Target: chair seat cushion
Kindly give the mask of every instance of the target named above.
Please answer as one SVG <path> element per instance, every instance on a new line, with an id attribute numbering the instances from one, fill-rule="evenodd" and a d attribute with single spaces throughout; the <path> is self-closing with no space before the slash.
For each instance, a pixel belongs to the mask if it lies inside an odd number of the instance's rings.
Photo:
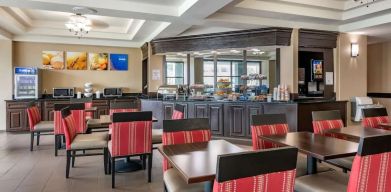
<path id="1" fill-rule="evenodd" d="M 296 177 L 300 177 L 306 175 L 307 175 L 307 159 L 306 155 L 300 154 L 298 156 L 296 170 Z M 325 163 L 318 163 L 317 165 L 317 169 L 318 173 L 324 172 L 326 171 L 330 171 L 333 169 L 323 164 Z"/>
<path id="2" fill-rule="evenodd" d="M 54 131 L 54 122 L 52 121 L 40 121 L 39 123 L 34 126 L 34 131 L 39 132 L 47 132 Z"/>
<path id="3" fill-rule="evenodd" d="M 178 170 L 174 168 L 171 168 L 164 172 L 163 177 L 164 182 L 166 186 L 168 192 L 203 192 L 204 190 L 204 183 L 187 184 L 183 178 L 181 176 Z"/>
<path id="4" fill-rule="evenodd" d="M 349 170 L 351 170 L 354 158 L 354 156 L 350 157 L 334 159 L 326 161 L 327 162 L 331 164 L 339 166 L 345 168 Z"/>
<path id="5" fill-rule="evenodd" d="M 106 133 L 93 133 L 89 134 L 78 134 L 73 141 L 71 145 L 71 149 L 73 150 L 84 149 L 106 148 L 107 146 L 108 138 L 108 134 Z"/>
<path id="6" fill-rule="evenodd" d="M 295 191 L 304 192 L 342 192 L 347 190 L 347 186 L 349 181 L 349 175 L 341 172 L 333 171 L 330 171 L 326 172 L 310 175 L 300 177 L 295 179 Z"/>
<path id="7" fill-rule="evenodd" d="M 152 129 L 152 143 L 155 144 L 162 143 L 162 137 L 163 133 L 162 129 Z"/>

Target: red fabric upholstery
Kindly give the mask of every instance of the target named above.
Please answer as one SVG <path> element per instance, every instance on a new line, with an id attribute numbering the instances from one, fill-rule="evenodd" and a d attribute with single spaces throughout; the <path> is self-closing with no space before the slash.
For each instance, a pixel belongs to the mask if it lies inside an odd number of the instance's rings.
<path id="1" fill-rule="evenodd" d="M 388 116 L 381 116 L 377 117 L 371 117 L 363 118 L 362 124 L 364 127 L 373 128 L 379 128 L 379 124 L 382 123 L 389 123 L 389 119 Z"/>
<path id="2" fill-rule="evenodd" d="M 128 112 L 138 112 L 139 110 L 135 108 L 133 109 L 110 109 L 109 111 L 109 115 L 112 116 L 114 112 L 115 113 Z M 111 123 L 109 126 L 109 134 L 110 134 L 112 133 L 111 128 L 112 130 L 113 126 Z"/>
<path id="3" fill-rule="evenodd" d="M 330 120 L 314 121 L 312 122 L 313 126 L 314 133 L 317 134 L 323 134 L 325 130 L 331 129 L 342 128 L 344 127 L 343 122 L 343 121 L 339 119 L 337 120 Z"/>
<path id="4" fill-rule="evenodd" d="M 30 131 L 34 131 L 34 129 L 35 125 L 39 123 L 41 120 L 41 116 L 39 108 L 37 106 L 34 106 L 27 108 L 27 112 L 28 116 L 29 124 Z"/>
<path id="5" fill-rule="evenodd" d="M 111 140 L 109 143 L 109 150 L 112 157 L 125 156 L 141 154 L 151 153 L 152 149 L 152 121 L 138 121 L 134 122 L 127 122 L 113 123 L 113 127 L 112 131 Z"/>
<path id="6" fill-rule="evenodd" d="M 215 180 L 214 186 L 213 188 L 213 192 L 292 192 L 294 188 L 294 184 L 296 172 L 296 170 L 288 170 L 290 171 L 279 172 L 266 174 L 257 176 L 238 179 L 219 183 Z"/>
<path id="7" fill-rule="evenodd" d="M 163 145 L 167 145 L 182 144 L 190 143 L 205 142 L 210 141 L 211 137 L 211 133 L 210 130 L 196 130 L 192 131 L 188 131 L 168 132 L 163 132 L 162 141 Z M 170 166 L 167 159 L 163 159 L 163 171 L 165 171 L 170 168 Z"/>
<path id="8" fill-rule="evenodd" d="M 73 116 L 75 123 L 75 128 L 77 133 L 85 133 L 87 129 L 86 122 L 86 118 L 85 111 L 83 110 L 71 110 L 71 116 Z M 60 135 L 64 134 L 64 125 L 62 121 L 61 112 L 62 111 L 54 111 L 54 134 L 56 135 Z"/>
<path id="9" fill-rule="evenodd" d="M 382 153 L 373 155 L 363 156 L 356 155 L 355 159 L 354 159 L 351 172 L 347 192 L 391 192 L 391 152 L 386 153 Z"/>
<path id="10" fill-rule="evenodd" d="M 174 110 L 173 115 L 172 113 L 172 118 L 173 120 L 182 119 L 184 118 L 184 114 L 181 112 L 177 110 Z"/>
<path id="11" fill-rule="evenodd" d="M 76 122 L 73 116 L 74 115 L 69 115 L 68 117 L 62 118 L 64 130 L 64 134 L 66 139 L 66 149 L 69 150 L 71 149 L 71 144 L 76 136 Z"/>
<path id="12" fill-rule="evenodd" d="M 258 125 L 254 126 L 254 125 L 251 126 L 252 132 L 252 138 L 253 150 L 258 150 L 262 149 L 275 148 L 279 146 L 273 143 L 260 139 L 259 140 L 259 136 L 268 135 L 273 135 L 284 134 L 288 133 L 289 128 L 287 124 L 275 124 L 273 125 Z"/>
<path id="13" fill-rule="evenodd" d="M 87 119 L 93 119 L 94 117 L 94 112 L 86 112 L 85 115 Z M 85 104 L 84 102 L 85 108 L 92 108 L 93 107 L 93 103 L 91 102 L 86 102 Z"/>

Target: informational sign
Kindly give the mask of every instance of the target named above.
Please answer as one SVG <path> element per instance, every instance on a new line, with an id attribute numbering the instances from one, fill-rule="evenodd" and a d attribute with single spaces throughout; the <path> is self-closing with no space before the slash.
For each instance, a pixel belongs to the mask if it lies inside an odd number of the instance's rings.
<path id="1" fill-rule="evenodd" d="M 326 72 L 326 78 L 325 76 L 326 84 L 327 85 L 333 85 L 334 83 L 334 76 L 333 72 Z"/>
<path id="2" fill-rule="evenodd" d="M 160 80 L 160 70 L 156 69 L 153 69 L 152 72 L 152 80 Z"/>

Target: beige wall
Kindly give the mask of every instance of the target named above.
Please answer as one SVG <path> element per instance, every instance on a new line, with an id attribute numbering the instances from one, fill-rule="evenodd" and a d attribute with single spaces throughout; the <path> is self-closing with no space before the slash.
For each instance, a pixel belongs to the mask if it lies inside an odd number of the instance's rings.
<path id="1" fill-rule="evenodd" d="M 336 84 L 336 92 L 337 100 L 350 100 L 351 97 L 356 96 L 366 96 L 367 92 L 367 38 L 366 36 L 341 33 L 338 38 L 336 54 L 336 61 L 337 61 L 335 70 Z M 358 57 L 351 57 L 351 43 L 358 43 L 360 48 Z M 348 117 L 350 117 L 350 102 L 348 105 Z"/>
<path id="2" fill-rule="evenodd" d="M 141 71 L 142 67 L 141 62 L 142 57 L 140 49 L 136 48 L 107 47 L 101 46 L 72 45 L 64 44 L 36 43 L 24 42 L 14 42 L 13 47 L 13 58 L 15 66 L 34 66 L 41 67 L 41 55 L 42 51 L 72 51 L 95 52 L 120 53 L 129 54 L 129 71 L 95 71 L 85 70 L 81 71 L 61 70 L 43 70 L 43 89 L 47 89 L 50 94 L 53 87 L 75 87 L 81 91 L 85 82 L 93 82 L 95 90 L 100 90 L 105 87 L 124 87 L 124 92 L 133 93 L 137 93 L 141 92 L 141 83 L 142 75 Z"/>
<path id="3" fill-rule="evenodd" d="M 368 80 L 368 92 L 385 93 L 391 93 L 391 83 L 390 85 L 391 79 L 391 42 L 384 42 L 380 43 L 368 45 L 368 67 L 368 72 L 367 76 Z M 385 106 L 389 109 L 391 109 L 391 98 L 374 98 L 374 103 L 379 103 Z"/>
<path id="4" fill-rule="evenodd" d="M 148 69 L 149 73 L 148 74 L 149 78 L 148 83 L 149 83 L 148 88 L 148 92 L 157 92 L 158 87 L 163 84 L 163 56 L 161 55 L 152 55 L 152 52 L 150 44 L 149 47 L 149 52 L 148 50 L 149 57 L 148 64 L 149 62 Z M 159 70 L 160 74 L 160 79 L 158 80 L 152 80 L 152 71 L 155 70 Z"/>
<path id="5" fill-rule="evenodd" d="M 298 29 L 293 29 L 291 37 L 291 44 L 292 45 L 288 46 L 281 47 L 280 52 L 280 83 L 282 84 L 286 84 L 288 87 L 290 92 L 294 93 L 298 93 L 298 44 L 299 34 Z"/>
<path id="6" fill-rule="evenodd" d="M 6 108 L 5 101 L 3 100 L 12 99 L 12 86 L 13 82 L 12 75 L 12 41 L 10 40 L 0 40 L 0 80 L 1 84 L 0 89 L 1 87 L 0 96 L 0 130 L 5 130 L 6 126 Z"/>

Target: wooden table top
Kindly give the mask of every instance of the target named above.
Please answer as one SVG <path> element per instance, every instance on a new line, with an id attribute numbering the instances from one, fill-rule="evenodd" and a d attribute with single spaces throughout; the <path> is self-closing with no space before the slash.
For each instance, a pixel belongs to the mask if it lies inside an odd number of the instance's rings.
<path id="1" fill-rule="evenodd" d="M 109 115 L 102 115 L 101 114 L 100 119 L 92 119 L 88 120 L 88 124 L 91 125 L 110 125 L 112 123 L 111 116 Z M 152 122 L 156 122 L 158 121 L 154 116 L 152 119 Z"/>
<path id="2" fill-rule="evenodd" d="M 349 126 L 347 127 L 346 127 L 338 129 L 330 129 L 325 132 L 330 133 L 331 133 L 349 137 L 359 140 L 362 137 L 373 136 L 378 135 L 391 134 L 391 131 L 383 130 L 384 129 L 370 128 L 366 128 L 362 126 Z"/>
<path id="3" fill-rule="evenodd" d="M 346 157 L 350 156 L 354 156 L 357 152 L 358 148 L 358 143 L 353 142 L 326 136 L 315 134 L 308 132 L 292 132 L 285 134 L 281 135 L 277 135 L 261 136 L 259 138 L 273 142 L 282 146 L 290 146 L 297 147 L 299 150 L 301 152 L 321 160 L 325 160 Z"/>
<path id="4" fill-rule="evenodd" d="M 243 152 L 245 150 L 239 147 L 224 140 L 212 140 L 208 142 L 185 144 L 174 145 L 160 146 L 158 148 L 159 152 L 166 158 L 167 158 L 171 165 L 177 169 L 181 174 L 183 178 L 188 184 L 214 180 L 216 174 L 217 158 L 218 155 Z"/>
<path id="5" fill-rule="evenodd" d="M 98 108 L 96 107 L 88 107 L 90 108 L 85 108 L 85 112 L 96 112 Z"/>
<path id="6" fill-rule="evenodd" d="M 391 130 L 391 123 L 379 123 L 380 128 L 388 130 Z"/>

